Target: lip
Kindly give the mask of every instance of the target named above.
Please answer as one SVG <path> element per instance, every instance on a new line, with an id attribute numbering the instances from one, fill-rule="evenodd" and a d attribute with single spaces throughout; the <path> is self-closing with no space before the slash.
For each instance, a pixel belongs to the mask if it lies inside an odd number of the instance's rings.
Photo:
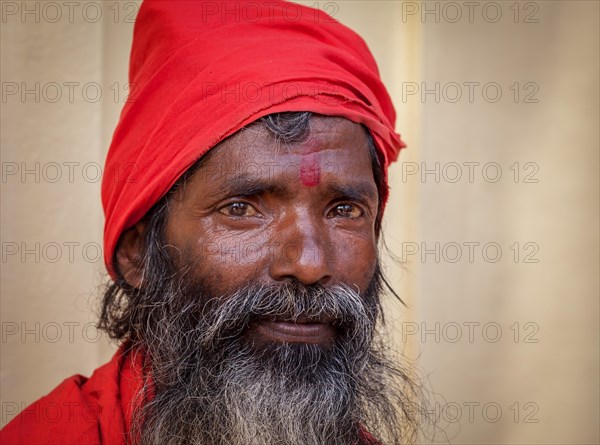
<path id="1" fill-rule="evenodd" d="M 268 342 L 291 343 L 320 344 L 331 342 L 335 334 L 335 329 L 329 322 L 299 322 L 279 321 L 261 320 L 255 326 L 255 333 Z"/>

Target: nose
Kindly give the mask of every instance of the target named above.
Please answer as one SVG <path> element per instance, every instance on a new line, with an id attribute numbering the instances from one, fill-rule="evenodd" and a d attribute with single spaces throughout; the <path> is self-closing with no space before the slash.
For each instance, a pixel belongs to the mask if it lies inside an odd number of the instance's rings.
<path id="1" fill-rule="evenodd" d="M 277 242 L 278 248 L 270 260 L 269 273 L 272 279 L 276 281 L 298 281 L 304 285 L 319 284 L 324 285 L 332 280 L 334 259 L 330 254 L 330 244 L 327 239 L 325 227 L 321 227 L 315 220 L 307 217 L 297 221 L 290 227 L 279 232 L 284 237 Z"/>

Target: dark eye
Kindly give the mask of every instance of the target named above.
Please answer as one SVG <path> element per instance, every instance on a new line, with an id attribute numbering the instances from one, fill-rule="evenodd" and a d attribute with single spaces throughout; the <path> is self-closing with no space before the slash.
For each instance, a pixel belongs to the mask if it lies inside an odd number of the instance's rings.
<path id="1" fill-rule="evenodd" d="M 341 204 L 335 206 L 330 212 L 331 217 L 337 217 L 353 219 L 363 216 L 363 210 L 359 207 L 352 204 L 345 203 Z"/>
<path id="2" fill-rule="evenodd" d="M 234 202 L 227 205 L 219 210 L 222 214 L 229 216 L 238 217 L 246 217 L 259 215 L 258 214 L 257 210 L 251 205 L 247 203 L 243 202 Z"/>

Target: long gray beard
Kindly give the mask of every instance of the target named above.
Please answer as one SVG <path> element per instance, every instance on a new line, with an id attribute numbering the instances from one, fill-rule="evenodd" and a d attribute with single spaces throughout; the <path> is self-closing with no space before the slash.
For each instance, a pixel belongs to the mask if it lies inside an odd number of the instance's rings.
<path id="1" fill-rule="evenodd" d="M 376 337 L 375 327 L 379 316 L 380 275 L 379 271 L 363 295 L 348 286 L 323 287 L 286 284 L 270 287 L 247 287 L 224 298 L 207 298 L 206 292 L 198 288 L 186 291 L 172 284 L 162 295 L 162 304 L 151 305 L 153 323 L 145 323 L 139 344 L 146 352 L 149 364 L 145 395 L 153 394 L 149 401 L 142 403 L 143 393 L 138 401 L 141 407 L 134 417 L 133 440 L 145 445 L 207 444 L 211 445 L 329 445 L 365 443 L 362 431 L 367 430 L 385 443 L 396 444 L 409 442 L 417 428 L 417 414 L 412 408 L 419 389 L 404 370 L 387 357 L 386 349 Z M 257 346 L 245 335 L 249 326 L 259 318 L 273 318 L 291 321 L 301 317 L 323 317 L 333 318 L 337 334 L 332 345 L 283 344 Z"/>

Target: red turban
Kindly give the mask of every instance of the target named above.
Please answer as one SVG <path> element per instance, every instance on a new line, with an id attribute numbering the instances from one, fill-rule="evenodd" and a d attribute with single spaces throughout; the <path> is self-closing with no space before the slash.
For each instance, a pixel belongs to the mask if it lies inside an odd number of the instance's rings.
<path id="1" fill-rule="evenodd" d="M 384 171 L 395 160 L 404 144 L 394 130 L 395 112 L 389 96 L 380 79 L 377 66 L 365 42 L 354 32 L 320 11 L 293 3 L 277 1 L 186 1 L 144 0 L 135 25 L 129 76 L 131 95 L 123 110 L 108 153 L 102 185 L 102 199 L 105 213 L 104 256 L 107 269 L 114 279 L 112 260 L 120 235 L 138 222 L 169 189 L 180 176 L 211 148 L 245 126 L 267 114 L 290 111 L 308 111 L 330 116 L 341 116 L 367 127 L 384 159 Z"/>

